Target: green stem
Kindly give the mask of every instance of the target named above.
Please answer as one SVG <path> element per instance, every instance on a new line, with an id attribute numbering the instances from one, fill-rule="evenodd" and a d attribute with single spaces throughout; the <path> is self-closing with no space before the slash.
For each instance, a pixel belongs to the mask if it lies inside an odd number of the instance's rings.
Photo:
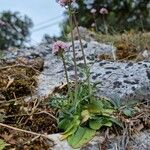
<path id="1" fill-rule="evenodd" d="M 106 36 L 108 33 L 108 28 L 105 20 L 105 16 L 103 14 L 103 20 L 105 31 Z"/>
<path id="2" fill-rule="evenodd" d="M 75 70 L 75 103 L 77 99 L 77 95 L 78 93 L 77 94 L 78 90 L 78 82 L 77 67 L 76 60 L 75 47 L 74 42 L 73 27 L 73 23 L 72 16 L 71 5 L 69 5 L 68 9 L 69 7 L 69 18 L 71 33 L 71 37 L 73 52 L 73 59 Z"/>
<path id="3" fill-rule="evenodd" d="M 76 19 L 76 17 L 73 13 L 73 17 L 75 24 L 75 25 L 77 29 L 78 36 L 80 44 L 83 57 L 85 67 L 87 78 L 89 90 L 89 94 L 91 94 L 91 90 L 90 79 L 88 68 L 86 60 L 86 56 L 85 55 L 83 46 L 80 33 L 78 26 L 78 23 Z"/>
<path id="4" fill-rule="evenodd" d="M 144 31 L 144 26 L 143 21 L 141 15 L 140 17 L 140 22 L 142 30 L 143 33 Z"/>
<path id="5" fill-rule="evenodd" d="M 94 18 L 96 32 L 98 32 L 97 22 L 96 21 L 95 14 L 93 14 L 93 20 Z"/>
<path id="6" fill-rule="evenodd" d="M 67 70 L 65 59 L 63 54 L 62 52 L 61 57 L 62 59 L 65 72 L 66 80 L 67 80 L 68 92 L 70 95 L 70 86 L 69 79 L 68 75 Z"/>

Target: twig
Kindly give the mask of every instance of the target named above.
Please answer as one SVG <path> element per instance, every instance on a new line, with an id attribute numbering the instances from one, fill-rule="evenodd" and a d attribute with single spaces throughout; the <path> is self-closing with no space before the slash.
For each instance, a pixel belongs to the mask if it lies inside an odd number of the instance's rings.
<path id="1" fill-rule="evenodd" d="M 13 93 L 15 101 L 17 101 L 16 95 L 14 91 Z"/>
<path id="2" fill-rule="evenodd" d="M 56 117 L 49 113 L 45 111 L 40 111 L 42 112 L 34 113 L 35 114 L 40 114 L 44 113 L 50 116 L 57 121 L 58 119 Z"/>
<path id="3" fill-rule="evenodd" d="M 34 141 L 40 137 L 40 135 L 39 135 L 35 137 L 31 140 L 33 142 Z"/>
<path id="4" fill-rule="evenodd" d="M 42 100 L 43 99 L 38 100 L 37 98 L 35 102 L 34 101 L 33 109 L 32 107 L 31 113 L 27 112 L 28 115 L 32 116 L 34 113 L 36 109 L 39 105 Z"/>
<path id="5" fill-rule="evenodd" d="M 24 100 L 20 98 L 25 98 L 27 96 L 22 96 L 24 97 L 20 97 L 15 99 L 11 99 L 7 101 L 0 101 L 0 104 L 7 103 L 15 102 L 17 99 L 17 102 L 22 101 Z"/>
<path id="6" fill-rule="evenodd" d="M 1 67 L 0 70 L 8 69 L 8 68 L 21 67 L 25 67 L 33 69 L 34 71 L 39 73 L 41 72 L 34 68 L 35 67 L 24 65 L 18 64 L 16 65 L 9 66 L 3 67 Z"/>
<path id="7" fill-rule="evenodd" d="M 46 135 L 42 134 L 41 134 L 34 132 L 21 129 L 7 125 L 6 124 L 0 123 L 0 126 L 8 128 L 14 130 L 21 132 L 22 132 L 34 135 L 44 137 L 42 138 L 46 138 L 54 142 L 55 141 Z"/>
<path id="8" fill-rule="evenodd" d="M 53 115 L 45 111 L 40 111 L 42 112 L 39 112 L 31 114 L 26 114 L 12 115 L 6 116 L 6 118 L 18 117 L 27 116 L 35 115 L 44 113 L 45 114 L 49 115 L 49 116 L 57 121 L 58 119 Z"/>
<path id="9" fill-rule="evenodd" d="M 7 90 L 9 86 L 14 82 L 14 78 L 11 78 L 9 75 L 8 78 L 9 80 L 6 87 Z"/>

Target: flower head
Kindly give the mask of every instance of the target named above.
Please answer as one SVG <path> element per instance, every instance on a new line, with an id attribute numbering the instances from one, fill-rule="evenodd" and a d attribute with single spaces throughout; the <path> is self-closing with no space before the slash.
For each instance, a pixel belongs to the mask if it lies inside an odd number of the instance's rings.
<path id="1" fill-rule="evenodd" d="M 99 13 L 103 15 L 108 14 L 108 10 L 105 8 L 101 8 L 99 12 L 101 12 Z"/>
<path id="2" fill-rule="evenodd" d="M 68 46 L 66 45 L 67 44 L 61 41 L 58 41 L 53 44 L 52 52 L 55 54 L 61 54 L 64 50 L 68 48 Z"/>
<path id="3" fill-rule="evenodd" d="M 70 3 L 77 1 L 75 0 L 56 0 L 58 4 L 59 3 L 62 7 L 63 5 L 63 7 Z"/>
<path id="4" fill-rule="evenodd" d="M 97 13 L 96 12 L 96 9 L 93 8 L 93 10 L 92 8 L 90 12 L 93 14 Z"/>
<path id="5" fill-rule="evenodd" d="M 97 24 L 93 23 L 92 22 L 91 27 L 95 27 L 96 25 Z"/>
<path id="6" fill-rule="evenodd" d="M 0 20 L 0 26 L 5 26 L 6 24 L 4 21 Z"/>

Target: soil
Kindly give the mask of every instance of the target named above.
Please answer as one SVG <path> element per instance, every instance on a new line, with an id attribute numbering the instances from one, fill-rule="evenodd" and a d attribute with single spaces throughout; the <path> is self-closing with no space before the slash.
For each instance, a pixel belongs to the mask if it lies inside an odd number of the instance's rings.
<path id="1" fill-rule="evenodd" d="M 37 134 L 50 134 L 58 132 L 57 123 L 57 110 L 52 109 L 49 104 L 49 99 L 44 98 L 42 99 L 32 99 L 33 94 L 37 83 L 36 81 L 36 77 L 38 73 L 35 68 L 30 67 L 32 66 L 22 65 L 13 63 L 11 64 L 1 64 L 0 71 L 0 123 L 2 123 L 0 126 L 0 139 L 4 140 L 4 141 L 8 145 L 4 148 L 8 150 L 10 149 L 23 150 L 33 149 L 34 150 L 50 149 L 46 146 L 52 142 L 45 138 L 40 136 L 37 138 L 35 138 L 35 135 L 29 134 L 25 132 L 14 130 L 16 129 L 20 129 L 25 131 L 29 131 L 33 132 Z M 31 98 L 31 100 L 27 100 L 27 96 Z M 8 127 L 1 126 L 3 125 L 8 125 Z M 15 129 L 8 128 L 13 127 Z"/>

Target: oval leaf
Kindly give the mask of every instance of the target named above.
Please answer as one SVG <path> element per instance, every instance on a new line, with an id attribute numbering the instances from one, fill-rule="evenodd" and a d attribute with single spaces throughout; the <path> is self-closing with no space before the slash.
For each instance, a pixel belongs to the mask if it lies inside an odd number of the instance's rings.
<path id="1" fill-rule="evenodd" d="M 97 120 L 90 120 L 89 123 L 90 128 L 94 130 L 97 130 L 101 128 L 102 126 L 101 121 Z"/>
<path id="2" fill-rule="evenodd" d="M 73 148 L 77 148 L 81 147 L 93 138 L 96 132 L 97 131 L 87 128 L 79 127 L 77 131 L 74 133 L 76 134 L 74 134 L 68 138 L 68 142 L 72 147 Z"/>
<path id="3" fill-rule="evenodd" d="M 5 143 L 1 138 L 0 140 L 0 150 L 3 150 L 5 147 Z"/>

